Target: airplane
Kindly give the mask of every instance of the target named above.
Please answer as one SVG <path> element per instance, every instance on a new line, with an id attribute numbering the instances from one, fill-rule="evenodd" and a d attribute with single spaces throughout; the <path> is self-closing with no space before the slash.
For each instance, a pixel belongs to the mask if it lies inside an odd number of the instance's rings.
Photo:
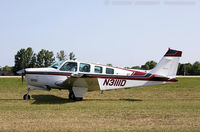
<path id="1" fill-rule="evenodd" d="M 174 50 L 169 48 L 165 55 L 164 55 L 160 61 L 156 66 L 156 67 L 149 71 L 144 71 L 132 69 L 128 69 L 115 67 L 104 65 L 73 60 L 63 60 L 55 63 L 49 67 L 45 68 L 27 68 L 23 70 L 23 74 L 25 77 L 27 84 L 27 93 L 23 97 L 24 100 L 30 100 L 30 94 L 29 96 L 30 89 L 45 90 L 50 91 L 51 89 L 68 90 L 69 92 L 69 99 L 76 101 L 81 101 L 86 92 L 101 90 L 101 91 L 108 90 L 127 88 L 141 87 L 142 86 L 157 85 L 175 82 L 177 81 L 176 76 L 179 60 L 182 55 L 182 51 Z"/>

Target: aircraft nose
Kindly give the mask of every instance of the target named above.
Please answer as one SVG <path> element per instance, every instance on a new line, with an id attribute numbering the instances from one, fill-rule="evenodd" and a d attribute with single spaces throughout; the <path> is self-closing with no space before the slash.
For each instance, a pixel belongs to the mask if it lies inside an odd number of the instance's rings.
<path id="1" fill-rule="evenodd" d="M 22 70 L 17 71 L 17 74 L 25 74 L 26 70 L 24 69 L 20 69 Z"/>

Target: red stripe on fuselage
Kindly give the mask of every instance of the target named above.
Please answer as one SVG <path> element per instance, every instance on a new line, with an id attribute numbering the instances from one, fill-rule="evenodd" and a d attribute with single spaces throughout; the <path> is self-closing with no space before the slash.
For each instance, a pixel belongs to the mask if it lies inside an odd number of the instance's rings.
<path id="1" fill-rule="evenodd" d="M 45 75 L 52 75 L 65 76 L 71 76 L 71 73 L 66 73 L 52 72 L 26 72 L 26 74 L 32 74 Z"/>
<path id="2" fill-rule="evenodd" d="M 135 71 L 132 75 L 133 76 L 145 76 L 149 73 Z"/>

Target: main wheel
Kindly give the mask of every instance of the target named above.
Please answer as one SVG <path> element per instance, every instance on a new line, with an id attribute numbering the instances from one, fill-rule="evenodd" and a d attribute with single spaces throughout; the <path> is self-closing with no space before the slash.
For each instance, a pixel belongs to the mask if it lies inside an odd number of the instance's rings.
<path id="1" fill-rule="evenodd" d="M 30 95 L 25 94 L 23 97 L 24 100 L 30 100 Z"/>
<path id="2" fill-rule="evenodd" d="M 76 97 L 73 91 L 70 91 L 69 94 L 69 98 L 70 100 L 79 101 L 83 100 L 83 98 L 81 97 Z"/>
<path id="3" fill-rule="evenodd" d="M 76 97 L 75 101 L 82 101 L 84 99 L 81 97 Z"/>
<path id="4" fill-rule="evenodd" d="M 73 92 L 74 91 L 70 92 L 69 93 L 69 98 L 70 100 L 74 100 L 76 98 Z"/>

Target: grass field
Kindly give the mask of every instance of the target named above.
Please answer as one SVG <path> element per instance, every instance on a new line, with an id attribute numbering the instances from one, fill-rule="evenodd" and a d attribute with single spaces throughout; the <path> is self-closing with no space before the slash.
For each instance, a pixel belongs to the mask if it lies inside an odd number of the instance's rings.
<path id="1" fill-rule="evenodd" d="M 87 93 L 83 101 L 75 102 L 68 100 L 68 92 L 66 91 L 53 90 L 49 92 L 43 91 L 36 91 L 38 90 L 31 91 L 32 99 L 28 101 L 22 100 L 22 96 L 26 93 L 26 84 L 22 85 L 20 78 L 0 78 L 0 131 L 143 131 L 153 132 L 156 131 L 200 131 L 200 78 L 179 78 L 179 82 L 171 84 L 155 86 L 142 87 L 138 88 L 106 91 L 101 95 L 100 91 Z"/>

